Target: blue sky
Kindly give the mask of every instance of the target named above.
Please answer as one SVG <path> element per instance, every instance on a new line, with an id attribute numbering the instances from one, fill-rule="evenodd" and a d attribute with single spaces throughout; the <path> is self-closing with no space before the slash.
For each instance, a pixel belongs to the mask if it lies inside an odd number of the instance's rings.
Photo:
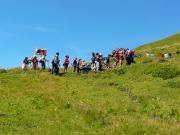
<path id="1" fill-rule="evenodd" d="M 25 56 L 32 56 L 35 48 L 48 48 L 48 59 L 51 59 L 55 52 L 60 52 L 61 58 L 62 60 L 67 53 L 71 58 L 75 56 L 88 60 L 91 56 L 91 52 L 96 51 L 102 52 L 104 54 L 110 53 L 114 48 L 121 47 L 134 48 L 145 43 L 160 39 L 172 34 L 174 34 L 180 31 L 180 15 L 179 17 L 180 10 L 179 6 L 180 2 L 179 0 L 0 0 L 0 68 L 7 68 L 19 66 L 22 60 Z"/>

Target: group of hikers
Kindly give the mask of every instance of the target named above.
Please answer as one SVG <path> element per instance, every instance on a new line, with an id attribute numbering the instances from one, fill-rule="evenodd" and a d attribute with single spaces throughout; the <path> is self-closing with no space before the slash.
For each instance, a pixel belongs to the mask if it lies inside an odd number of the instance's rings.
<path id="1" fill-rule="evenodd" d="M 113 50 L 113 52 L 106 57 L 102 57 L 104 56 L 100 53 L 92 53 L 91 64 L 91 69 L 94 71 L 102 71 L 103 69 L 103 63 L 105 66 L 107 71 L 108 70 L 110 69 L 111 61 L 110 59 L 113 58 L 114 63 L 113 64 L 113 68 L 116 68 L 119 64 L 121 67 L 125 58 L 126 60 L 126 65 L 132 65 L 130 64 L 135 63 L 134 59 L 135 55 L 135 51 L 133 49 L 132 51 L 128 49 L 120 48 L 119 49 Z"/>
<path id="2" fill-rule="evenodd" d="M 112 53 L 105 57 L 100 53 L 92 53 L 91 62 L 86 63 L 85 60 L 81 59 L 79 59 L 76 57 L 75 57 L 70 64 L 70 59 L 68 55 L 66 55 L 63 63 L 64 71 L 65 74 L 66 72 L 67 74 L 69 65 L 71 65 L 73 68 L 73 72 L 77 72 L 79 73 L 85 71 L 85 70 L 100 71 L 104 70 L 104 66 L 107 71 L 111 68 L 111 62 L 113 62 L 112 64 L 112 68 L 116 68 L 118 65 L 121 66 L 122 66 L 124 60 L 126 60 L 126 65 L 130 65 L 133 63 L 135 63 L 134 59 L 135 55 L 135 53 L 133 50 L 121 48 L 120 48 L 113 50 Z M 24 61 L 23 59 L 22 69 L 27 69 L 30 64 L 33 70 L 37 70 L 38 69 L 38 65 L 39 63 L 41 65 L 41 69 L 44 70 L 46 69 L 46 62 L 50 62 L 46 59 L 46 56 L 42 54 L 38 60 L 38 57 L 34 55 L 32 58 L 25 57 Z M 52 63 L 52 67 L 51 70 L 52 74 L 57 74 L 59 73 L 60 63 L 59 52 L 57 52 L 54 56 L 51 62 Z"/>
<path id="3" fill-rule="evenodd" d="M 44 71 L 46 68 L 46 62 L 48 62 L 48 59 L 47 61 L 44 55 L 41 56 L 39 60 L 38 60 L 37 56 L 34 55 L 33 57 L 29 59 L 28 57 L 25 57 L 24 61 L 23 59 L 22 69 L 27 69 L 29 65 L 32 65 L 32 69 L 35 70 L 39 69 L 38 68 L 38 63 L 42 64 L 41 65 L 41 67 Z"/>

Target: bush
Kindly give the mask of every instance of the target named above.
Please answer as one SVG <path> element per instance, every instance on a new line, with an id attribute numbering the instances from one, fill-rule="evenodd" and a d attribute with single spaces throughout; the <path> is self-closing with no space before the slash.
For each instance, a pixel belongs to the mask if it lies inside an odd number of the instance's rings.
<path id="1" fill-rule="evenodd" d="M 7 73 L 7 70 L 3 69 L 0 69 L 0 73 Z"/>
<path id="2" fill-rule="evenodd" d="M 66 102 L 65 106 L 63 106 L 67 109 L 69 109 L 71 106 L 70 102 Z"/>
<path id="3" fill-rule="evenodd" d="M 166 79 L 173 78 L 180 74 L 180 70 L 179 70 L 176 68 L 169 65 L 165 65 L 155 64 L 154 65 L 150 65 L 144 73 L 146 74 L 150 74 L 154 77 L 159 77 L 163 79 Z"/>

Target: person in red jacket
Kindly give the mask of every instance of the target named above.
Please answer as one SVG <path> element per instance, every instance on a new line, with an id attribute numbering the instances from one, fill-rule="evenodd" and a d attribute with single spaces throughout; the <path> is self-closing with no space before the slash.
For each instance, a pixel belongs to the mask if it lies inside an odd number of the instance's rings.
<path id="1" fill-rule="evenodd" d="M 124 58 L 123 53 L 124 52 L 119 52 L 119 62 L 121 66 L 122 66 Z"/>
<path id="2" fill-rule="evenodd" d="M 119 57 L 119 52 L 116 48 L 116 50 L 114 54 L 114 61 L 115 61 L 113 65 L 113 68 L 117 67 L 117 66 L 119 62 L 120 56 Z"/>
<path id="3" fill-rule="evenodd" d="M 67 73 L 68 69 L 69 61 L 69 56 L 67 56 L 69 55 L 65 56 L 64 65 L 63 63 L 64 69 L 64 73 Z"/>
<path id="4" fill-rule="evenodd" d="M 37 70 L 38 66 L 38 60 L 36 56 L 33 56 L 31 60 L 32 61 L 33 69 L 36 70 Z"/>

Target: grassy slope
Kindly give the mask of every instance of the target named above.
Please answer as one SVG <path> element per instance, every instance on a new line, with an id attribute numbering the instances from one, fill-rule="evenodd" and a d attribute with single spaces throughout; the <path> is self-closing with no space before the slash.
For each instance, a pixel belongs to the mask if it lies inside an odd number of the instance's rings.
<path id="1" fill-rule="evenodd" d="M 179 123 L 180 118 L 179 113 L 180 103 L 179 86 L 176 88 L 169 87 L 168 83 L 175 81 L 180 80 L 180 76 L 173 79 L 165 80 L 142 74 L 142 71 L 146 70 L 146 65 L 143 66 L 138 64 L 126 69 L 126 74 L 118 75 L 113 72 L 107 73 L 101 73 L 85 75 L 80 76 L 70 73 L 61 77 L 57 76 L 53 76 L 46 72 L 25 72 L 18 70 L 7 71 L 9 73 L 0 74 L 0 90 L 1 94 L 0 101 L 0 133 L 4 135 L 7 134 L 55 134 L 105 134 L 143 134 L 145 133 L 150 135 L 156 133 L 163 134 L 177 134 L 180 132 Z"/>
<path id="2" fill-rule="evenodd" d="M 169 64 L 173 63 L 180 66 L 180 55 L 179 55 L 175 53 L 180 52 L 180 33 L 178 33 L 176 34 L 161 40 L 147 44 L 141 46 L 135 49 L 137 54 L 143 54 L 141 58 L 137 58 L 136 61 L 139 63 L 148 63 L 150 62 L 155 63 L 159 63 L 160 61 L 164 61 L 165 63 L 169 63 Z M 165 54 L 166 53 L 172 53 L 173 55 L 174 56 L 170 59 L 165 59 L 161 58 L 161 54 Z M 151 53 L 156 55 L 152 57 L 146 57 L 145 53 Z"/>
<path id="3" fill-rule="evenodd" d="M 168 52 L 175 53 L 176 51 L 180 51 L 180 33 L 178 33 L 176 34 L 161 40 L 147 44 L 144 45 L 137 48 L 136 50 L 142 52 L 160 53 L 170 53 Z"/>
<path id="4" fill-rule="evenodd" d="M 167 135 L 171 134 L 175 135 L 180 133 L 180 83 L 180 76 L 170 79 L 164 80 L 160 78 L 156 78 L 143 73 L 149 68 L 149 64 L 140 64 L 142 63 L 123 68 L 124 72 L 115 72 L 91 73 L 87 75 L 78 75 L 71 73 L 69 73 L 63 76 L 55 76 L 51 75 L 47 72 L 22 71 L 18 69 L 8 70 L 7 73 L 0 73 L 0 134 L 4 135 L 9 134 L 26 135 L 31 134 L 43 135 L 70 134 L 109 134 L 107 135 L 116 134 L 130 134 L 134 135 L 139 134 L 149 134 L 147 135 L 158 134 Z M 174 63 L 171 64 L 177 68 L 180 66 L 179 55 L 176 55 Z M 139 50 L 144 50 L 142 46 Z"/>

